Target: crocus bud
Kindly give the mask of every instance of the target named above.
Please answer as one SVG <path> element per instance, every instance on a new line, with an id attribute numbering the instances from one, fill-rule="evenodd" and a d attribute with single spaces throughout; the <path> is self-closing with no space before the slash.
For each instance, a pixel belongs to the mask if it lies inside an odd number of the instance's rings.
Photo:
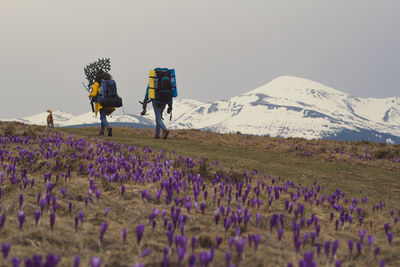
<path id="1" fill-rule="evenodd" d="M 9 254 L 9 252 L 11 248 L 11 244 L 9 243 L 7 244 L 3 243 L 2 246 L 2 251 L 4 260 L 6 260 Z"/>
<path id="2" fill-rule="evenodd" d="M 74 267 L 79 267 L 80 263 L 80 259 L 79 255 L 76 255 L 74 259 Z"/>
<path id="3" fill-rule="evenodd" d="M 20 211 L 18 216 L 19 224 L 19 229 L 22 230 L 22 227 L 24 223 L 25 219 L 25 215 L 23 211 Z"/>
<path id="4" fill-rule="evenodd" d="M 55 217 L 55 213 L 51 213 L 53 214 L 50 214 L 50 225 L 52 232 L 53 230 L 55 221 L 56 215 Z"/>
<path id="5" fill-rule="evenodd" d="M 100 267 L 101 265 L 101 258 L 95 257 L 93 258 L 91 258 L 90 261 L 91 267 Z"/>

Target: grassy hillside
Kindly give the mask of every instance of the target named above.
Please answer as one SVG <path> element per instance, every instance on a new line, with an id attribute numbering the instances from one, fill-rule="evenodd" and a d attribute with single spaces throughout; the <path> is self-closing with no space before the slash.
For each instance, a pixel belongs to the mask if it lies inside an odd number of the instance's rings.
<path id="1" fill-rule="evenodd" d="M 163 262 L 173 266 L 285 266 L 290 263 L 296 266 L 305 262 L 334 266 L 340 262 L 344 266 L 377 266 L 383 259 L 387 266 L 400 266 L 400 227 L 397 221 L 400 214 L 400 146 L 362 142 L 343 142 L 246 136 L 239 134 L 230 135 L 196 131 L 173 131 L 168 140 L 154 140 L 152 130 L 129 128 L 113 128 L 114 137 L 97 138 L 97 128 L 75 128 L 55 129 L 11 123 L 0 123 L 0 142 L 1 216 L 6 216 L 0 234 L 0 240 L 5 248 L 8 243 L 12 246 L 3 266 L 13 266 L 10 260 L 20 258 L 23 263 L 40 253 L 44 261 L 50 252 L 59 257 L 58 266 L 72 266 L 76 256 L 80 258 L 80 266 L 90 266 L 90 260 L 95 257 L 101 258 L 101 266 L 161 266 Z M 136 230 L 141 225 L 145 229 L 139 243 Z M 23 211 L 25 219 L 21 229 L 19 219 Z M 350 256 L 349 245 L 353 240 L 354 247 Z M 106 229 L 100 241 L 100 228 Z M 36 226 L 35 215 L 40 216 Z M 55 221 L 52 230 L 51 217 Z M 126 241 L 122 234 L 126 229 Z"/>

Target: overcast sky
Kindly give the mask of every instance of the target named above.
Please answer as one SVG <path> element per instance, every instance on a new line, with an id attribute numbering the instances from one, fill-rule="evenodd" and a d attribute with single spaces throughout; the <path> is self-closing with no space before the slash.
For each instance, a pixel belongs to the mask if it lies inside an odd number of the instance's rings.
<path id="1" fill-rule="evenodd" d="M 81 83 L 86 82 L 83 69 L 89 63 L 101 57 L 111 57 L 112 73 L 116 81 L 119 93 L 123 98 L 125 113 L 140 113 L 138 101 L 143 99 L 148 80 L 148 71 L 155 67 L 168 67 L 176 69 L 179 97 L 208 101 L 226 99 L 259 87 L 282 75 L 297 76 L 317 81 L 355 96 L 364 97 L 387 97 L 399 95 L 400 59 L 400 15 L 400 0 L 337 0 L 333 1 L 313 0 L 195 0 L 142 0 L 0 0 L 0 118 L 12 118 L 36 114 L 47 109 L 62 110 L 77 115 L 90 110 L 86 91 Z"/>

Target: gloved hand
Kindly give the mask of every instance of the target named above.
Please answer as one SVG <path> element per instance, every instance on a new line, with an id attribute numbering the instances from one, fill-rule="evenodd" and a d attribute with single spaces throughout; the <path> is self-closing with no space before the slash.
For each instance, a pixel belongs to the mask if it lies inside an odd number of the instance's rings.
<path id="1" fill-rule="evenodd" d="M 139 114 L 142 116 L 146 115 L 147 101 L 140 102 L 142 105 L 142 109 L 143 109 L 141 113 Z"/>
<path id="2" fill-rule="evenodd" d="M 168 106 L 167 112 L 169 115 L 172 111 L 172 106 Z"/>

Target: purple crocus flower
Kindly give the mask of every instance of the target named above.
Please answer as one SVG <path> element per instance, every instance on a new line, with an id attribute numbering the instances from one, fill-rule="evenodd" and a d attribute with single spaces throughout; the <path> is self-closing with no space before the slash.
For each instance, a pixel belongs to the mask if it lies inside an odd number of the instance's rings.
<path id="1" fill-rule="evenodd" d="M 358 255 L 360 255 L 362 251 L 363 245 L 362 243 L 357 242 L 357 246 L 356 244 L 357 248 Z"/>
<path id="2" fill-rule="evenodd" d="M 41 198 L 41 192 L 38 192 L 37 201 L 38 205 Z"/>
<path id="3" fill-rule="evenodd" d="M 239 237 L 241 233 L 241 229 L 239 228 L 237 228 L 236 231 L 236 237 Z"/>
<path id="4" fill-rule="evenodd" d="M 41 211 L 42 213 L 44 209 L 46 204 L 47 204 L 47 199 L 46 198 L 42 198 L 39 202 L 39 204 L 41 208 Z"/>
<path id="5" fill-rule="evenodd" d="M 256 225 L 257 227 L 261 218 L 261 214 L 257 213 L 256 216 Z"/>
<path id="6" fill-rule="evenodd" d="M 35 210 L 35 225 L 37 225 L 39 220 L 41 216 L 41 211 L 37 210 L 36 212 Z"/>
<path id="7" fill-rule="evenodd" d="M 10 248 L 11 250 L 11 245 L 9 242 L 8 244 L 2 243 L 2 251 L 4 260 L 6 260 L 9 254 Z"/>
<path id="8" fill-rule="evenodd" d="M 121 232 L 124 244 L 126 242 L 127 232 L 126 228 L 123 228 L 123 230 Z"/>
<path id="9" fill-rule="evenodd" d="M 321 250 L 321 244 L 319 243 L 316 244 L 317 250 L 317 254 L 319 257 Z"/>
<path id="10" fill-rule="evenodd" d="M 19 267 L 21 263 L 22 262 L 20 258 L 15 258 L 15 257 L 11 259 L 12 266 L 15 267 Z"/>
<path id="11" fill-rule="evenodd" d="M 23 194 L 20 194 L 19 199 L 19 208 L 21 211 L 23 203 L 24 199 Z"/>
<path id="12" fill-rule="evenodd" d="M 196 255 L 194 254 L 192 254 L 189 259 L 188 266 L 191 267 L 195 267 L 196 261 Z"/>
<path id="13" fill-rule="evenodd" d="M 100 242 L 102 242 L 104 234 L 108 227 L 108 226 L 107 222 L 103 222 L 100 227 Z"/>
<path id="14" fill-rule="evenodd" d="M 232 258 L 232 254 L 229 250 L 225 255 L 226 262 L 226 266 L 229 266 L 230 262 Z"/>
<path id="15" fill-rule="evenodd" d="M 324 251 L 327 256 L 329 255 L 330 245 L 330 241 L 328 241 L 324 243 Z"/>
<path id="16" fill-rule="evenodd" d="M 380 262 L 380 265 L 378 266 L 383 267 L 385 266 L 385 262 L 383 258 Z"/>
<path id="17" fill-rule="evenodd" d="M 28 258 L 25 262 L 25 265 L 28 266 L 42 266 L 42 256 L 38 254 L 35 254 L 32 259 Z"/>
<path id="18" fill-rule="evenodd" d="M 72 210 L 72 202 L 69 202 L 69 213 L 71 216 Z"/>
<path id="19" fill-rule="evenodd" d="M 142 238 L 145 227 L 145 225 L 144 224 L 140 224 L 140 225 L 136 227 L 137 240 L 137 244 L 139 244 Z"/>
<path id="20" fill-rule="evenodd" d="M 222 241 L 222 237 L 216 237 L 216 247 L 217 249 L 220 245 Z"/>
<path id="21" fill-rule="evenodd" d="M 79 211 L 78 215 L 82 225 L 83 225 L 84 221 L 84 215 L 83 211 Z"/>
<path id="22" fill-rule="evenodd" d="M 178 247 L 180 248 L 177 248 L 178 263 L 180 264 L 182 261 L 186 253 L 186 249 L 184 248 Z"/>
<path id="23" fill-rule="evenodd" d="M 101 193 L 101 191 L 100 190 L 96 190 L 95 195 L 97 202 L 99 200 Z"/>
<path id="24" fill-rule="evenodd" d="M 339 241 L 337 240 L 336 239 L 332 246 L 332 257 L 335 257 L 339 244 Z"/>
<path id="25" fill-rule="evenodd" d="M 97 257 L 94 257 L 90 259 L 90 261 L 91 267 L 100 267 L 101 265 L 101 258 Z"/>
<path id="26" fill-rule="evenodd" d="M 191 240 L 192 253 L 193 252 L 194 252 L 196 244 L 196 238 L 193 236 Z"/>
<path id="27" fill-rule="evenodd" d="M 359 230 L 358 233 L 360 238 L 360 242 L 363 242 L 363 240 L 366 234 L 366 230 Z"/>
<path id="28" fill-rule="evenodd" d="M 305 252 L 302 260 L 299 261 L 299 266 L 316 266 L 315 262 L 313 262 L 313 253 L 311 252 Z"/>
<path id="29" fill-rule="evenodd" d="M 141 258 L 145 257 L 151 253 L 151 250 L 149 249 L 145 249 L 139 256 L 139 258 Z"/>
<path id="30" fill-rule="evenodd" d="M 79 218 L 77 217 L 75 217 L 75 231 L 78 232 L 78 230 Z"/>
<path id="31" fill-rule="evenodd" d="M 220 215 L 219 214 L 219 210 L 215 211 L 215 223 L 217 226 L 219 221 Z"/>
<path id="32" fill-rule="evenodd" d="M 204 212 L 206 208 L 206 204 L 203 202 L 201 202 L 200 205 L 200 209 L 202 214 L 204 214 Z"/>
<path id="33" fill-rule="evenodd" d="M 190 212 L 192 205 L 190 201 L 187 201 L 185 204 L 185 208 L 186 208 L 189 214 L 190 214 Z"/>
<path id="34" fill-rule="evenodd" d="M 337 262 L 336 260 L 335 267 L 341 267 L 342 265 L 342 263 L 339 259 Z"/>
<path id="35" fill-rule="evenodd" d="M 51 213 L 53 214 L 50 214 L 50 226 L 52 231 L 53 231 L 55 220 L 56 218 L 55 213 Z"/>
<path id="36" fill-rule="evenodd" d="M 169 267 L 169 259 L 168 255 L 164 255 L 164 256 L 161 266 L 164 267 Z"/>
<path id="37" fill-rule="evenodd" d="M 349 250 L 350 256 L 352 255 L 352 251 L 353 251 L 354 244 L 353 240 L 349 240 L 348 243 Z"/>
<path id="38" fill-rule="evenodd" d="M 126 188 L 123 184 L 121 187 L 121 195 L 123 199 L 126 189 Z"/>
<path id="39" fill-rule="evenodd" d="M 303 247 L 304 247 L 308 239 L 308 234 L 306 231 L 303 235 Z"/>
<path id="40" fill-rule="evenodd" d="M 22 227 L 25 221 L 25 215 L 23 211 L 20 211 L 18 215 L 19 225 L 19 229 L 22 230 Z"/>
<path id="41" fill-rule="evenodd" d="M 390 246 L 393 240 L 394 234 L 393 232 L 388 232 L 387 235 L 387 239 L 389 243 Z"/>
<path id="42" fill-rule="evenodd" d="M 164 247 L 163 249 L 163 253 L 164 257 L 168 255 L 169 253 L 169 248 L 168 247 Z"/>
<path id="43" fill-rule="evenodd" d="M 279 230 L 278 228 L 278 240 L 280 241 L 283 235 L 284 231 L 284 230 L 280 228 Z"/>
<path id="44" fill-rule="evenodd" d="M 385 223 L 384 225 L 384 229 L 386 234 L 387 235 L 389 231 L 389 223 Z"/>
<path id="45" fill-rule="evenodd" d="M 80 263 L 80 259 L 79 255 L 76 255 L 74 259 L 74 267 L 79 267 Z"/>
<path id="46" fill-rule="evenodd" d="M 53 188 L 53 184 L 49 182 L 48 182 L 46 187 L 47 189 L 47 193 L 50 193 L 50 195 Z"/>
<path id="47" fill-rule="evenodd" d="M 314 243 L 316 239 L 317 235 L 317 233 L 315 232 L 311 232 L 311 237 L 312 243 Z"/>
<path id="48" fill-rule="evenodd" d="M 371 235 L 370 234 L 367 238 L 368 247 L 371 248 L 371 246 L 375 239 L 375 237 Z"/>
<path id="49" fill-rule="evenodd" d="M 66 190 L 66 188 L 62 188 L 59 190 L 60 192 L 63 196 L 63 198 L 65 198 Z"/>
<path id="50" fill-rule="evenodd" d="M 255 234 L 254 237 L 254 242 L 255 250 L 257 250 L 260 242 L 260 235 L 259 234 Z"/>
<path id="51" fill-rule="evenodd" d="M 377 246 L 374 251 L 374 258 L 376 261 L 377 256 L 380 251 L 380 247 L 378 246 Z"/>
<path id="52" fill-rule="evenodd" d="M 172 244 L 174 234 L 174 230 L 172 229 L 168 231 L 167 233 L 168 243 L 170 247 Z M 192 241 L 193 242 L 193 238 Z M 192 244 L 193 247 L 193 243 Z"/>
<path id="53" fill-rule="evenodd" d="M 236 241 L 235 246 L 236 244 L 236 249 L 238 257 L 241 258 L 242 258 L 242 256 L 244 251 L 245 239 L 246 241 L 245 237 L 241 237 L 243 238 L 239 241 Z"/>
<path id="54" fill-rule="evenodd" d="M 106 218 L 108 214 L 110 209 L 107 207 L 105 209 L 105 216 Z"/>
<path id="55" fill-rule="evenodd" d="M 45 263 L 44 262 L 43 267 L 55 267 L 58 263 L 60 261 L 60 257 L 55 256 L 54 254 L 50 253 L 47 257 Z"/>

